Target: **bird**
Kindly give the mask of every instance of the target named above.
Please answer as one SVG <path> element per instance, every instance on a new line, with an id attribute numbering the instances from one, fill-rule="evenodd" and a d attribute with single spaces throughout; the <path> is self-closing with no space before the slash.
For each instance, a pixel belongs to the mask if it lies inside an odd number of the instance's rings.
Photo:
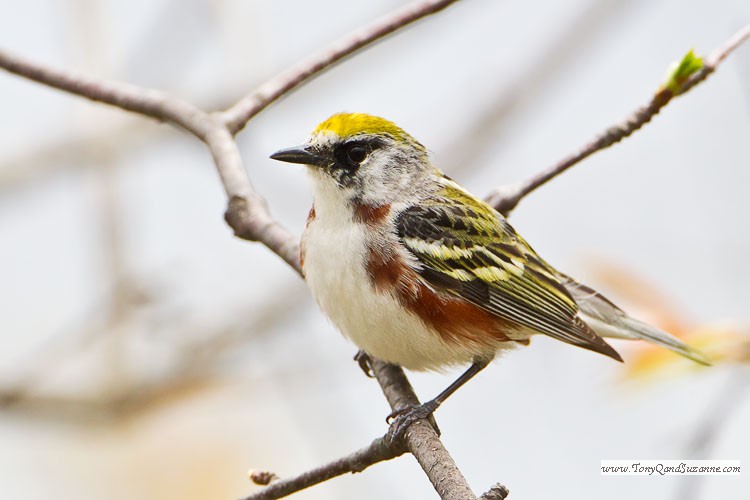
<path id="1" fill-rule="evenodd" d="M 565 343 L 593 351 L 622 362 L 622 357 L 603 337 L 647 340 L 704 365 L 710 363 L 703 355 L 670 334 L 628 315 L 602 294 L 558 271 L 541 258 L 498 211 L 473 195 L 433 165 L 426 148 L 396 124 L 382 117 L 361 113 L 337 113 L 318 125 L 303 144 L 272 153 L 271 159 L 305 165 L 311 181 L 313 203 L 300 243 L 300 260 L 304 278 L 317 303 L 334 325 L 366 355 L 416 371 L 443 371 L 454 366 L 469 366 L 454 382 L 432 400 L 389 415 L 395 435 L 401 436 L 412 422 L 430 415 L 452 394 L 503 352 L 529 344 L 532 336 L 540 333 Z"/>

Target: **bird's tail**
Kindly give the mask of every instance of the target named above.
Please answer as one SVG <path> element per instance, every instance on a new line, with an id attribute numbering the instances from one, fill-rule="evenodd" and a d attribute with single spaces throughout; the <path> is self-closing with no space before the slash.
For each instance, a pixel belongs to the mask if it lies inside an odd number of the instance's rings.
<path id="1" fill-rule="evenodd" d="M 561 281 L 565 287 L 571 294 L 579 306 L 581 318 L 598 334 L 603 337 L 645 340 L 664 347 L 698 363 L 710 366 L 709 360 L 702 354 L 677 338 L 655 327 L 629 316 L 605 297 L 594 290 L 566 276 L 561 276 Z"/>

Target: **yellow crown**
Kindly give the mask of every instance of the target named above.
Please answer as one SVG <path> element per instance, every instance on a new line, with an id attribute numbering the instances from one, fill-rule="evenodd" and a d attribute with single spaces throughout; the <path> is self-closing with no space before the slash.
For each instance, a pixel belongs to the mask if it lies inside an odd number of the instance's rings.
<path id="1" fill-rule="evenodd" d="M 392 122 L 383 118 L 362 113 L 339 113 L 332 116 L 318 125 L 312 134 L 333 135 L 343 138 L 366 134 L 384 135 L 388 135 L 399 141 L 406 142 L 416 142 L 405 131 Z"/>

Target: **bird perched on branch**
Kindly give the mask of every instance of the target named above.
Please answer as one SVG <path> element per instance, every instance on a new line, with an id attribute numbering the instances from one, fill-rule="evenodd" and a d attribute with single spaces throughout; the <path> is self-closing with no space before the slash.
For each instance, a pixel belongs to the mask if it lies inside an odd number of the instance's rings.
<path id="1" fill-rule="evenodd" d="M 472 366 L 436 398 L 396 416 L 397 433 L 403 432 L 413 420 L 429 416 L 446 398 L 487 365 L 501 351 L 528 344 L 531 335 L 540 334 L 611 357 L 619 362 L 623 359 L 602 337 L 641 339 L 658 344 L 700 363 L 708 364 L 702 356 L 675 337 L 631 317 L 594 290 L 555 270 L 544 261 L 495 209 L 476 198 L 433 165 L 424 146 L 392 122 L 369 114 L 336 114 L 318 125 L 304 145 L 275 152 L 272 159 L 306 165 L 312 181 L 313 203 L 301 243 L 301 261 L 306 281 L 319 305 L 337 327 L 365 353 L 412 370 L 437 370 L 456 365 Z"/>

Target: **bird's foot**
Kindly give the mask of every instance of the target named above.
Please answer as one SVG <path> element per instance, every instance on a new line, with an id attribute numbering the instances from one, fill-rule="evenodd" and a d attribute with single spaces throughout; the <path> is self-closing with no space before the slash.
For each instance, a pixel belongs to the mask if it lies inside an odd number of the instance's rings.
<path id="1" fill-rule="evenodd" d="M 433 414 L 439 405 L 436 401 L 432 400 L 420 405 L 414 405 L 398 410 L 393 411 L 385 420 L 391 425 L 386 436 L 386 440 L 390 443 L 394 443 L 403 439 L 407 431 L 412 424 L 418 420 L 423 419 L 427 419 L 438 435 L 440 435 L 440 431 L 434 418 Z"/>
<path id="2" fill-rule="evenodd" d="M 357 362 L 360 368 L 368 378 L 373 378 L 374 376 L 370 362 L 370 358 L 368 354 L 362 350 L 359 350 L 355 355 L 353 359 Z"/>

